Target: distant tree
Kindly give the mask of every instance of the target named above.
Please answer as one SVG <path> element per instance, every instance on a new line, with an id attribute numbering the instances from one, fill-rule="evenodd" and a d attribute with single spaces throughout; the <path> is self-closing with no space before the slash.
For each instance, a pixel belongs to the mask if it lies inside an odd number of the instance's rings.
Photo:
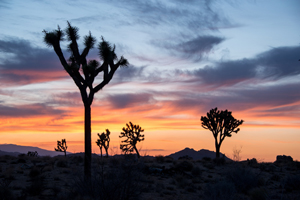
<path id="1" fill-rule="evenodd" d="M 135 151 L 139 159 L 140 157 L 140 155 L 136 147 L 137 142 L 143 141 L 144 139 L 144 135 L 140 134 L 145 131 L 139 125 L 135 125 L 131 122 L 128 122 L 130 123 L 125 125 L 127 126 L 122 128 L 123 132 L 119 133 L 122 134 L 118 137 L 122 138 L 125 137 L 126 139 L 121 142 L 124 144 L 120 144 L 120 148 L 125 154 L 128 152 L 133 152 L 135 149 Z"/>
<path id="2" fill-rule="evenodd" d="M 122 55 L 119 60 L 115 52 L 115 46 L 112 47 L 103 37 L 98 46 L 99 54 L 102 64 L 95 60 L 87 61 L 86 57 L 91 49 L 95 46 L 96 40 L 90 33 L 84 37 L 84 48 L 81 55 L 79 51 L 77 41 L 79 39 L 78 28 L 72 25 L 68 21 L 68 25 L 65 31 L 62 31 L 58 25 L 58 29 L 51 32 L 44 31 L 44 42 L 49 46 L 53 48 L 66 72 L 70 75 L 77 87 L 79 88 L 84 106 L 84 122 L 85 148 L 84 171 L 85 179 L 91 179 L 91 106 L 94 98 L 94 94 L 101 90 L 105 85 L 109 83 L 117 69 L 121 66 L 127 66 L 128 62 Z M 69 42 L 68 49 L 70 51 L 71 55 L 67 63 L 66 60 L 61 49 L 60 42 L 64 40 L 65 33 Z M 102 81 L 94 86 L 94 80 L 99 73 L 103 73 L 103 77 Z"/>
<path id="3" fill-rule="evenodd" d="M 32 152 L 34 151 L 28 151 L 27 156 L 32 157 L 37 157 L 38 156 L 38 152 L 36 151 Z"/>
<path id="4" fill-rule="evenodd" d="M 63 141 L 57 141 L 57 148 L 55 148 L 55 151 L 64 152 L 66 158 L 66 154 L 67 148 L 68 148 L 66 144 L 66 140 L 64 139 L 61 140 Z"/>
<path id="5" fill-rule="evenodd" d="M 102 158 L 102 146 L 105 149 L 106 153 L 106 157 L 108 157 L 108 151 L 110 139 L 110 132 L 107 128 L 106 130 L 106 133 L 104 133 L 104 132 L 100 134 L 98 132 L 99 139 L 97 139 L 96 143 L 99 147 L 100 148 L 101 156 Z"/>
<path id="6" fill-rule="evenodd" d="M 216 157 L 219 158 L 220 156 L 220 147 L 225 137 L 232 137 L 231 133 L 233 132 L 237 133 L 240 129 L 236 127 L 238 127 L 245 121 L 241 120 L 236 120 L 232 115 L 232 113 L 226 110 L 224 111 L 219 111 L 216 106 L 216 108 L 209 110 L 211 111 L 207 113 L 207 116 L 202 116 L 201 119 L 202 123 L 202 127 L 211 131 L 212 132 L 215 139 Z"/>

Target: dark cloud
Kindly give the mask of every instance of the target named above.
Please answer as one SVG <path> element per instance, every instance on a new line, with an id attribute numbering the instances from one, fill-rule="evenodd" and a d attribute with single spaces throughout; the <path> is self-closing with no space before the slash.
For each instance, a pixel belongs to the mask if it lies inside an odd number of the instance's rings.
<path id="1" fill-rule="evenodd" d="M 11 54 L 13 55 L 13 59 L 4 59 L 0 62 L 4 63 L 1 68 L 13 70 L 32 70 L 43 71 L 58 70 L 62 70 L 62 67 L 60 65 L 59 60 L 55 53 L 53 49 L 44 49 L 31 45 L 29 41 L 21 39 L 15 38 L 10 38 L 7 40 L 0 40 L 0 52 Z"/>
<path id="2" fill-rule="evenodd" d="M 63 110 L 56 109 L 43 104 L 31 104 L 27 105 L 28 104 L 24 105 L 10 106 L 4 105 L 0 105 L 0 111 L 1 109 L 0 116 L 1 117 L 24 117 L 41 116 L 45 116 L 58 115 L 60 116 L 65 113 L 64 112 Z"/>
<path id="3" fill-rule="evenodd" d="M 171 101 L 169 102 L 176 111 L 186 111 L 188 110 L 197 112 L 201 112 L 201 110 L 208 110 L 217 107 L 221 109 L 225 109 L 243 111 L 252 109 L 256 108 L 260 109 L 263 107 L 263 112 L 270 113 L 270 115 L 276 115 L 280 116 L 282 114 L 289 115 L 289 113 L 296 112 L 299 114 L 300 110 L 295 106 L 300 100 L 300 95 L 299 91 L 300 85 L 299 83 L 292 83 L 294 84 L 276 85 L 277 84 L 266 86 L 259 86 L 248 88 L 233 88 L 219 89 L 209 92 L 196 92 L 191 90 L 190 92 L 177 92 L 177 100 Z M 175 96 L 174 92 L 172 95 Z"/>
<path id="4" fill-rule="evenodd" d="M 115 108 L 127 108 L 135 106 L 148 104 L 154 101 L 154 100 L 152 97 L 152 95 L 146 93 L 136 94 L 131 93 L 128 93 L 124 94 L 110 95 L 107 99 L 112 105 Z"/>
<path id="5" fill-rule="evenodd" d="M 7 57 L 1 59 L 0 70 L 1 84 L 26 84 L 35 82 L 48 81 L 67 77 L 67 73 L 65 73 L 63 68 L 60 64 L 58 59 L 55 53 L 52 49 L 44 49 L 36 47 L 30 44 L 30 42 L 26 40 L 14 38 L 11 38 L 7 40 L 0 40 L 0 51 Z"/>
<path id="6" fill-rule="evenodd" d="M 167 43 L 161 44 L 161 45 L 176 55 L 187 59 L 192 59 L 196 61 L 200 61 L 204 54 L 208 54 L 213 48 L 215 46 L 221 43 L 224 39 L 219 37 L 213 36 L 199 36 L 195 38 L 187 41 L 181 42 L 177 44 L 165 44 Z"/>
<path id="7" fill-rule="evenodd" d="M 217 7 L 214 2 L 210 0 L 200 1 L 149 1 L 129 0 L 124 2 L 119 2 L 118 0 L 118 5 L 122 8 L 128 9 L 135 17 L 135 23 L 154 27 L 160 25 L 176 25 L 183 28 L 186 32 L 191 31 L 199 31 L 204 29 L 208 29 L 215 30 L 222 26 L 228 26 L 233 25 L 222 12 Z"/>
<path id="8" fill-rule="evenodd" d="M 77 92 L 66 92 L 58 94 L 52 95 L 52 97 L 48 102 L 47 100 L 47 104 L 60 106 L 73 107 L 73 106 L 76 107 L 81 106 L 83 105 L 82 100 L 79 89 Z M 74 87 L 76 87 L 75 85 Z"/>
<path id="9" fill-rule="evenodd" d="M 135 79 L 140 79 L 145 77 L 145 73 L 144 72 L 147 66 L 143 66 L 139 67 L 132 65 L 127 66 L 129 67 L 122 67 L 117 70 L 112 81 L 115 82 L 126 82 L 131 81 Z"/>
<path id="10" fill-rule="evenodd" d="M 203 68 L 198 69 L 193 71 L 187 71 L 187 74 L 192 75 L 199 78 L 203 83 L 208 84 L 220 86 L 225 85 L 233 85 L 247 80 L 254 79 L 261 80 L 266 79 L 270 79 L 277 80 L 284 77 L 296 75 L 300 74 L 300 69 L 298 59 L 300 50 L 300 46 L 295 47 L 284 47 L 274 48 L 270 50 L 263 53 L 259 54 L 255 57 L 251 59 L 244 59 L 228 61 L 221 61 L 214 64 L 216 65 L 208 65 Z"/>

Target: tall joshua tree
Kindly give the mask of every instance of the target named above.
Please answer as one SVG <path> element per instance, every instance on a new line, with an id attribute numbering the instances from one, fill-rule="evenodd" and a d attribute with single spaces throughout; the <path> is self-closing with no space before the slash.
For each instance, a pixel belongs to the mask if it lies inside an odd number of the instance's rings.
<path id="1" fill-rule="evenodd" d="M 79 51 L 77 41 L 79 39 L 78 28 L 72 25 L 68 22 L 65 31 L 61 30 L 59 25 L 57 29 L 51 32 L 44 31 L 44 41 L 48 46 L 53 47 L 63 67 L 73 80 L 76 85 L 79 89 L 82 99 L 84 107 L 84 124 L 85 146 L 84 173 L 87 179 L 91 178 L 91 106 L 94 98 L 94 94 L 101 90 L 105 85 L 109 83 L 117 69 L 122 66 L 128 66 L 128 61 L 122 56 L 119 60 L 115 53 L 115 46 L 112 47 L 102 36 L 102 40 L 98 45 L 99 54 L 102 64 L 95 60 L 87 61 L 87 55 L 94 46 L 97 40 L 90 34 L 84 37 L 84 50 L 80 53 Z M 61 49 L 60 42 L 64 40 L 64 35 L 66 35 L 69 42 L 68 49 L 71 54 L 67 62 Z M 99 84 L 94 86 L 93 84 L 96 77 L 99 73 L 103 73 L 103 79 Z"/>
<path id="2" fill-rule="evenodd" d="M 232 115 L 232 112 L 226 110 L 224 111 L 219 111 L 216 106 L 216 108 L 209 110 L 211 111 L 207 113 L 207 116 L 202 116 L 201 119 L 202 123 L 202 127 L 211 131 L 212 132 L 215 139 L 216 157 L 217 158 L 221 157 L 220 156 L 220 147 L 225 137 L 230 137 L 233 135 L 230 133 L 234 132 L 236 133 L 241 129 L 237 128 L 237 127 L 241 125 L 244 121 L 235 119 Z"/>
<path id="3" fill-rule="evenodd" d="M 136 147 L 137 142 L 143 141 L 144 139 L 144 135 L 140 134 L 145 131 L 139 125 L 135 125 L 131 122 L 128 122 L 130 123 L 125 125 L 127 126 L 122 128 L 123 132 L 119 133 L 122 134 L 118 137 L 122 138 L 125 137 L 126 139 L 121 142 L 124 144 L 120 144 L 120 148 L 125 154 L 128 152 L 132 152 L 135 150 L 138 157 L 139 159 L 140 157 L 140 155 Z"/>
<path id="4" fill-rule="evenodd" d="M 99 139 L 98 138 L 96 142 L 97 146 L 99 146 L 101 154 L 101 158 L 102 156 L 102 146 L 105 149 L 106 153 L 106 157 L 108 157 L 108 151 L 110 139 L 109 134 L 110 136 L 110 132 L 107 128 L 106 131 L 106 133 L 103 132 L 101 135 L 98 133 Z"/>
<path id="5" fill-rule="evenodd" d="M 66 154 L 67 148 L 68 148 L 66 144 L 66 140 L 64 139 L 61 140 L 63 141 L 57 141 L 57 148 L 55 148 L 55 151 L 64 152 L 66 158 Z"/>

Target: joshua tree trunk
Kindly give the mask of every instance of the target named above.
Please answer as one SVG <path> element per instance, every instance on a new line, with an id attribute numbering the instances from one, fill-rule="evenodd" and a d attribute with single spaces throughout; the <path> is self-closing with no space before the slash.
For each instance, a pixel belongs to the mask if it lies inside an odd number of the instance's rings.
<path id="1" fill-rule="evenodd" d="M 106 157 L 108 157 L 108 148 L 104 147 L 106 152 Z"/>
<path id="2" fill-rule="evenodd" d="M 221 144 L 218 144 L 217 140 L 215 141 L 216 153 L 216 158 L 220 158 L 220 148 Z"/>
<path id="3" fill-rule="evenodd" d="M 91 177 L 91 109 L 90 105 L 86 105 L 84 106 L 85 108 L 85 153 L 84 166 L 84 170 L 85 178 L 90 179 Z"/>
<path id="4" fill-rule="evenodd" d="M 134 148 L 137 154 L 137 157 L 140 158 L 140 155 L 135 145 Z"/>

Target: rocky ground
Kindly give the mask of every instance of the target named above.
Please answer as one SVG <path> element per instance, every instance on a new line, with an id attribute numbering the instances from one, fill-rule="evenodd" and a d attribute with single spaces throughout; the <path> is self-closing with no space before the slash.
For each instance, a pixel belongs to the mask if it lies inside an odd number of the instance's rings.
<path id="1" fill-rule="evenodd" d="M 257 163 L 255 159 L 241 162 L 226 161 L 223 159 L 213 160 L 206 158 L 197 161 L 188 159 L 174 160 L 169 157 L 158 156 L 154 158 L 146 157 L 136 160 L 134 156 L 102 158 L 94 156 L 92 165 L 93 171 L 92 180 L 88 183 L 82 178 L 83 172 L 83 157 L 79 156 L 35 157 L 21 155 L 17 157 L 5 156 L 0 156 L 0 199 L 29 199 L 75 199 L 79 200 L 98 199 L 104 199 L 108 200 L 123 199 L 161 200 L 166 199 L 175 200 L 212 199 L 225 200 L 235 199 L 256 200 L 272 199 L 285 200 L 293 200 L 300 199 L 300 163 L 296 161 L 286 161 L 271 163 Z"/>

